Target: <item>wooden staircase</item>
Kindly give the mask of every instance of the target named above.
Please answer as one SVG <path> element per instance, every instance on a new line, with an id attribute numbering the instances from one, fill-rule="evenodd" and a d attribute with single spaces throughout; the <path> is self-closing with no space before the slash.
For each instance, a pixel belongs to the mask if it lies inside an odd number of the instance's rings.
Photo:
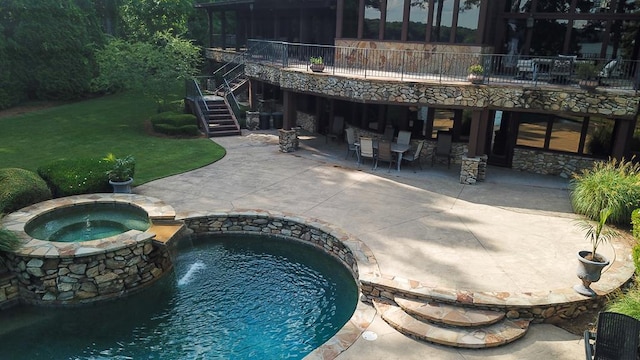
<path id="1" fill-rule="evenodd" d="M 504 345 L 523 337 L 528 329 L 530 321 L 522 319 L 509 320 L 505 318 L 505 314 L 501 312 L 478 309 L 451 304 L 446 304 L 429 300 L 410 299 L 396 296 L 393 301 L 373 300 L 374 305 L 386 322 L 401 333 L 419 340 L 460 348 L 488 348 Z"/>
<path id="2" fill-rule="evenodd" d="M 216 89 L 214 93 L 219 96 L 224 97 L 229 90 L 235 94 L 247 88 L 249 83 L 248 78 L 243 74 L 230 80 L 228 86 L 228 91 L 226 86 L 221 86 Z"/>
<path id="3" fill-rule="evenodd" d="M 233 113 L 224 98 L 217 96 L 204 96 L 204 100 L 207 105 L 205 109 L 201 109 L 206 121 L 207 133 L 209 137 L 232 136 L 241 134 L 240 127 Z"/>

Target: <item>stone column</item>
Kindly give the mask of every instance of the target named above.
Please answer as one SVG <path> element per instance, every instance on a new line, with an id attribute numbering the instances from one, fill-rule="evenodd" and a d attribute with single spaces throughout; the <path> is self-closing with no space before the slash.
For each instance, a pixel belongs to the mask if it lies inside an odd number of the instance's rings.
<path id="1" fill-rule="evenodd" d="M 480 157 L 468 157 L 466 153 L 461 158 L 462 161 L 460 175 L 460 184 L 474 184 L 477 182 L 478 178 L 480 159 Z"/>
<path id="2" fill-rule="evenodd" d="M 485 155 L 480 156 L 480 161 L 478 165 L 478 174 L 477 181 L 484 181 L 486 177 L 486 171 L 488 159 L 488 155 L 484 154 Z"/>
<path id="3" fill-rule="evenodd" d="M 256 111 L 247 111 L 246 114 L 246 123 L 247 129 L 251 130 L 253 131 L 258 129 L 259 127 L 259 115 L 260 113 Z"/>
<path id="4" fill-rule="evenodd" d="M 293 152 L 297 150 L 298 146 L 298 133 L 296 129 L 288 130 L 283 129 L 279 129 L 279 143 L 280 151 L 284 153 Z"/>

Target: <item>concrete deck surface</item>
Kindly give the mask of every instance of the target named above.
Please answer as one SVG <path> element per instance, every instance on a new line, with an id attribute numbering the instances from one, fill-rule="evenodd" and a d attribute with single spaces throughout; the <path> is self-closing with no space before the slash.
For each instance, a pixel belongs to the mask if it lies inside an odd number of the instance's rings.
<path id="1" fill-rule="evenodd" d="M 347 145 L 326 141 L 323 136 L 301 135 L 301 149 L 292 153 L 279 153 L 277 130 L 257 132 L 243 132 L 243 136 L 212 139 L 227 149 L 227 155 L 217 163 L 186 173 L 151 182 L 135 188 L 134 193 L 160 198 L 179 212 L 251 209 L 275 210 L 323 220 L 341 227 L 367 244 L 374 253 L 382 274 L 398 276 L 444 287 L 478 291 L 522 292 L 568 288 L 580 282 L 575 275 L 577 251 L 589 247 L 581 232 L 576 226 L 568 195 L 568 180 L 557 177 L 535 175 L 489 166 L 486 181 L 475 185 L 461 185 L 458 177 L 459 165 L 437 165 L 432 168 L 428 159 L 424 160 L 423 169 L 414 171 L 405 165 L 399 173 L 393 169 L 388 173 L 386 164 L 373 171 L 370 163 L 358 166 L 354 158 L 345 159 Z M 379 336 L 374 342 L 361 338 L 338 359 L 577 359 L 584 356 L 583 344 L 580 338 L 551 325 L 534 325 L 523 339 L 503 347 L 485 350 L 460 350 L 419 342 L 398 333 L 377 317 L 370 329 Z M 623 262 L 626 255 L 605 244 L 599 249 L 610 259 Z M 601 281 L 607 281 L 605 272 Z"/>

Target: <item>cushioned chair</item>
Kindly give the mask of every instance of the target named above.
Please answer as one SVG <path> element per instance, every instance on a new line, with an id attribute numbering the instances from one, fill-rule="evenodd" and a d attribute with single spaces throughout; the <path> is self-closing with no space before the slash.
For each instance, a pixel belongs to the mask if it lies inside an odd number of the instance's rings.
<path id="1" fill-rule="evenodd" d="M 347 142 L 347 153 L 344 159 L 348 158 L 349 154 L 355 154 L 356 155 L 358 159 L 358 163 L 360 162 L 358 150 L 356 145 L 355 134 L 354 128 L 349 128 L 345 129 L 345 135 Z"/>
<path id="2" fill-rule="evenodd" d="M 359 150 L 360 152 L 359 157 L 360 163 L 364 164 L 364 158 L 368 158 L 372 160 L 372 169 L 376 167 L 376 157 L 373 145 L 373 139 L 366 137 L 360 137 L 360 143 Z"/>
<path id="3" fill-rule="evenodd" d="M 632 317 L 622 314 L 611 312 L 600 312 L 598 318 L 596 333 L 591 332 L 587 330 L 584 334 L 586 359 L 591 360 L 627 359 L 632 360 L 637 359 L 640 333 L 640 321 Z"/>
<path id="4" fill-rule="evenodd" d="M 381 161 L 389 163 L 388 173 L 391 170 L 392 164 L 396 163 L 395 154 L 391 150 L 391 143 L 388 141 L 378 141 L 378 148 L 376 153 L 376 157 L 375 166 L 377 169 L 377 164 Z"/>
<path id="5" fill-rule="evenodd" d="M 417 146 L 414 152 L 408 153 L 403 155 L 403 161 L 405 160 L 410 163 L 412 168 L 414 168 L 414 162 L 415 164 L 416 162 L 422 171 L 422 167 L 420 162 L 420 158 L 421 154 L 424 144 L 424 140 L 420 140 L 422 141 L 419 141 Z M 414 171 L 415 173 L 415 168 Z"/>
<path id="6" fill-rule="evenodd" d="M 549 71 L 550 81 L 556 83 L 567 84 L 573 72 L 574 66 L 577 56 L 558 55 L 553 61 L 550 66 Z"/>
<path id="7" fill-rule="evenodd" d="M 344 118 L 339 116 L 335 116 L 332 124 L 329 131 L 326 134 L 326 141 L 327 143 L 329 138 L 336 140 L 340 139 L 343 133 L 344 123 Z"/>
<path id="8" fill-rule="evenodd" d="M 437 131 L 437 141 L 436 146 L 433 151 L 432 158 L 432 166 L 440 159 L 445 159 L 447 164 L 448 168 L 450 168 L 451 161 L 452 155 L 451 156 L 452 144 L 452 134 L 447 131 Z"/>

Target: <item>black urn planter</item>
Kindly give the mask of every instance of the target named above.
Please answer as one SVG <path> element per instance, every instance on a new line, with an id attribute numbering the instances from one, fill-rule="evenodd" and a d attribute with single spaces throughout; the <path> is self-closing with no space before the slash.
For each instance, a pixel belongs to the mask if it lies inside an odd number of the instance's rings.
<path id="1" fill-rule="evenodd" d="M 131 177 L 129 180 L 120 182 L 121 181 L 117 181 L 109 180 L 109 182 L 112 186 L 114 194 L 115 193 L 128 193 L 126 194 L 132 193 L 131 186 L 133 180 Z"/>
<path id="2" fill-rule="evenodd" d="M 313 72 L 323 72 L 325 67 L 324 64 L 312 64 L 311 63 L 310 68 Z"/>
<path id="3" fill-rule="evenodd" d="M 604 261 L 598 261 L 588 260 L 584 257 L 592 253 L 589 251 L 579 251 L 577 255 L 579 263 L 578 262 L 577 274 L 578 278 L 582 280 L 582 284 L 576 285 L 573 287 L 575 291 L 583 295 L 591 297 L 597 295 L 590 287 L 591 283 L 599 281 L 601 275 L 602 269 L 611 263 L 604 257 L 598 253 L 598 257 Z"/>

